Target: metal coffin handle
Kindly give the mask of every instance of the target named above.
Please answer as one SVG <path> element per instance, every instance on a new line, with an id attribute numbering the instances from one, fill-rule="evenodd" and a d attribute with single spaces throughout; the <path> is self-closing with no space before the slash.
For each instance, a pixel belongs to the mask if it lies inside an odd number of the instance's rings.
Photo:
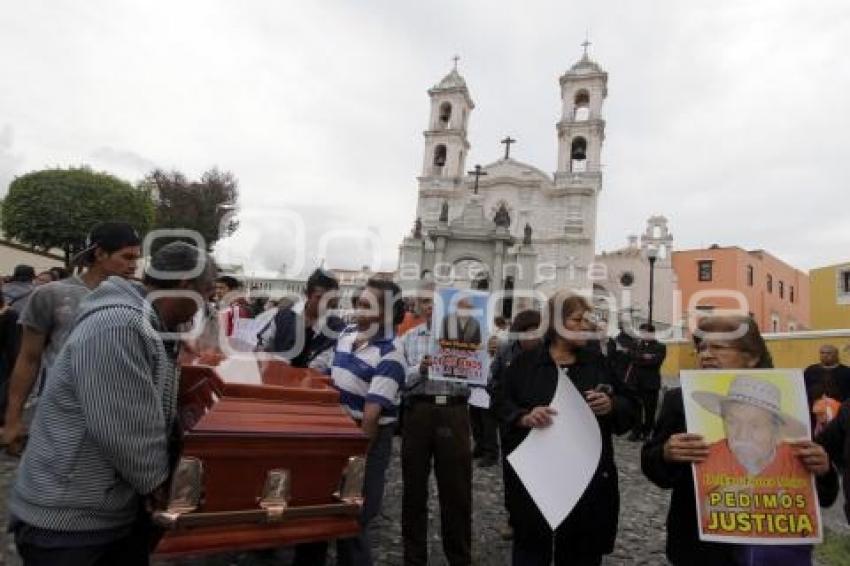
<path id="1" fill-rule="evenodd" d="M 364 457 L 357 456 L 349 457 L 346 467 L 343 472 L 339 489 L 333 495 L 339 500 L 346 503 L 355 504 L 359 506 L 363 504 L 363 487 L 365 479 L 366 461 Z"/>
<path id="2" fill-rule="evenodd" d="M 334 495 L 336 503 L 294 507 L 289 505 L 291 494 L 291 471 L 286 469 L 274 469 L 267 472 L 263 493 L 258 502 L 260 508 L 231 511 L 207 512 L 195 512 L 200 500 L 199 496 L 195 501 L 194 506 L 183 504 L 172 506 L 170 501 L 166 510 L 154 512 L 154 519 L 159 525 L 169 528 L 198 527 L 239 523 L 278 523 L 292 519 L 332 515 L 355 516 L 359 515 L 363 503 L 362 490 L 365 473 L 365 459 L 361 457 L 350 457 L 342 475 L 339 489 Z M 202 473 L 197 476 L 198 495 L 202 484 Z M 185 458 L 197 461 L 197 467 L 201 462 L 195 458 Z M 176 490 L 173 483 L 172 494 Z M 175 484 L 177 476 L 175 472 Z"/>
<path id="3" fill-rule="evenodd" d="M 259 502 L 260 507 L 266 511 L 266 520 L 269 522 L 278 522 L 282 521 L 285 512 L 289 504 L 291 493 L 290 471 L 287 469 L 274 469 L 267 472 L 263 495 Z"/>
<path id="4" fill-rule="evenodd" d="M 165 526 L 173 525 L 182 515 L 192 512 L 197 509 L 201 501 L 203 485 L 203 465 L 200 459 L 193 457 L 181 457 L 175 470 L 171 482 L 168 502 L 164 510 L 158 510 L 153 513 L 153 518 L 156 523 Z"/>

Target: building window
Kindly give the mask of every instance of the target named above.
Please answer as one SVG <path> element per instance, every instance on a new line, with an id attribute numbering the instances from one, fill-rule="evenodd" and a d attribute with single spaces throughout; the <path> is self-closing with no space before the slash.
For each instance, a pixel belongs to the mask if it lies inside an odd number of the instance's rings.
<path id="1" fill-rule="evenodd" d="M 778 285 L 778 291 L 780 299 L 784 298 L 784 282 L 779 280 Z"/>
<path id="2" fill-rule="evenodd" d="M 571 172 L 583 172 L 587 170 L 587 140 L 582 137 L 577 137 L 572 140 L 570 156 L 571 158 Z"/>
<path id="3" fill-rule="evenodd" d="M 587 90 L 582 89 L 576 93 L 574 100 L 574 121 L 586 121 L 589 117 L 589 108 L 590 98 Z"/>
<path id="4" fill-rule="evenodd" d="M 447 149 L 445 145 L 441 144 L 436 147 L 434 151 L 433 166 L 433 175 L 442 175 L 443 171 L 443 167 L 445 166 L 447 157 Z"/>
<path id="5" fill-rule="evenodd" d="M 839 292 L 842 294 L 850 294 L 850 269 L 843 269 L 839 274 Z"/>
<path id="6" fill-rule="evenodd" d="M 634 282 L 634 275 L 630 272 L 626 271 L 621 275 L 620 282 L 623 287 L 630 287 Z"/>
<path id="7" fill-rule="evenodd" d="M 790 286 L 789 289 L 789 298 L 791 303 L 794 303 L 795 301 L 795 297 L 794 286 Z"/>
<path id="8" fill-rule="evenodd" d="M 450 102 L 445 102 L 440 106 L 439 117 L 439 121 L 441 129 L 449 129 L 451 125 L 450 119 L 451 121 L 452 108 Z"/>
<path id="9" fill-rule="evenodd" d="M 702 282 L 707 282 L 712 281 L 713 275 L 713 261 L 709 260 L 698 261 L 698 280 Z"/>
<path id="10" fill-rule="evenodd" d="M 769 274 L 767 275 L 766 284 L 768 293 L 772 293 L 773 289 L 773 280 L 772 276 Z"/>
<path id="11" fill-rule="evenodd" d="M 772 330 L 771 331 L 775 333 L 779 332 L 780 325 L 780 321 L 778 316 L 774 314 L 771 318 L 771 326 Z"/>
<path id="12" fill-rule="evenodd" d="M 791 332 L 795 332 L 796 330 L 796 324 L 792 322 L 791 321 L 788 325 L 788 331 Z"/>
<path id="13" fill-rule="evenodd" d="M 754 285 L 754 269 L 752 265 L 748 265 L 747 268 L 747 285 L 751 287 Z"/>

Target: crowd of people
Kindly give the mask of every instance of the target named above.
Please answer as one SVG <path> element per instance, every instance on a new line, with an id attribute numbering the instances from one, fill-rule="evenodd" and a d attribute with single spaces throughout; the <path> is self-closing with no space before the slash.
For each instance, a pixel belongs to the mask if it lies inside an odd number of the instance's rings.
<path id="1" fill-rule="evenodd" d="M 10 527 L 25 565 L 147 564 L 157 533 L 148 512 L 163 505 L 173 464 L 179 351 L 199 343 L 174 337 L 192 324 L 207 323 L 227 340 L 245 318 L 262 318 L 254 346 L 295 366 L 329 374 L 345 410 L 369 438 L 359 536 L 335 541 L 338 564 L 372 565 L 369 525 L 380 511 L 394 435 L 401 436 L 402 505 L 401 521 L 404 564 L 414 566 L 428 564 L 428 484 L 433 470 L 437 484 L 444 554 L 452 566 L 472 565 L 473 466 L 502 466 L 504 501 L 510 521 L 501 534 L 512 541 L 512 561 L 516 566 L 597 565 L 613 550 L 617 535 L 620 499 L 613 436 L 627 434 L 630 441 L 642 442 L 641 467 L 648 480 L 671 493 L 667 525 L 667 556 L 674 565 L 812 564 L 812 545 L 744 545 L 700 541 L 691 465 L 703 463 L 715 447 L 687 429 L 681 388 L 666 389 L 658 412 L 666 350 L 649 323 L 632 332 L 623 324 L 614 338 L 594 319 L 592 307 L 585 298 L 565 291 L 554 294 L 546 305 L 494 320 L 490 341 L 489 407 L 469 403 L 474 390 L 469 384 L 431 379 L 433 318 L 436 286 L 426 280 L 410 299 L 393 282 L 372 278 L 356 293 L 350 305 L 340 304 L 338 280 L 321 268 L 309 276 L 302 300 L 264 306 L 247 303 L 237 279 L 217 274 L 214 262 L 204 251 L 183 242 L 168 243 L 153 254 L 141 279 L 136 278 L 142 242 L 132 226 L 109 222 L 94 227 L 72 273 L 58 270 L 38 274 L 22 265 L 2 287 L 0 370 L 6 452 L 22 457 L 9 501 Z M 569 380 L 583 396 L 598 425 L 603 446 L 598 465 L 576 506 L 556 529 L 552 529 L 506 458 L 533 430 L 549 427 L 559 416 L 550 405 L 561 380 Z M 839 492 L 838 472 L 850 457 L 850 369 L 839 363 L 837 348 L 824 345 L 819 362 L 804 371 L 815 438 L 794 440 L 788 458 L 815 476 L 820 505 L 830 505 Z M 773 362 L 755 323 L 748 317 L 706 316 L 693 336 L 699 369 L 770 368 Z M 297 544 L 294 564 L 314 566 L 327 562 L 327 542 Z M 765 406 L 743 380 L 722 402 L 744 411 Z M 752 475 L 768 465 L 752 454 Z M 718 339 L 741 326 L 747 331 L 735 339 Z"/>

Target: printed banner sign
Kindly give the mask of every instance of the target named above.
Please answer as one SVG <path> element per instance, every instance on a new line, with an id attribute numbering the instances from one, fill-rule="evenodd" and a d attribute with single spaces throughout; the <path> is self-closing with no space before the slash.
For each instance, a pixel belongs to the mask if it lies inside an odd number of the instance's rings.
<path id="1" fill-rule="evenodd" d="M 708 460 L 693 466 L 700 538 L 707 541 L 748 544 L 813 544 L 822 541 L 822 525 L 814 478 L 793 454 L 789 441 L 810 438 L 810 426 L 804 381 L 800 370 L 760 370 L 726 370 L 682 371 L 681 380 L 688 432 L 702 435 L 710 447 Z"/>
<path id="2" fill-rule="evenodd" d="M 489 377 L 489 366 L 490 360 L 487 348 L 490 315 L 487 311 L 489 294 L 483 291 L 463 290 L 452 288 L 439 288 L 433 310 L 431 348 L 433 362 L 429 370 L 429 379 L 486 385 Z"/>

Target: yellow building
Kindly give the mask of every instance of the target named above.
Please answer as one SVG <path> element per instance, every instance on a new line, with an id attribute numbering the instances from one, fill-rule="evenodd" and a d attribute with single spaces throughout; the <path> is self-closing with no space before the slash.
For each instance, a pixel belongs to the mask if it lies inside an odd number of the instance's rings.
<path id="1" fill-rule="evenodd" d="M 842 263 L 811 270 L 809 275 L 810 285 L 810 326 L 812 330 L 843 329 L 850 329 L 850 263 Z"/>
<path id="2" fill-rule="evenodd" d="M 819 362 L 819 350 L 821 346 L 829 344 L 838 348 L 841 363 L 850 364 L 850 329 L 845 330 L 809 331 L 790 333 L 764 334 L 764 339 L 776 368 L 803 368 Z M 669 387 L 677 385 L 680 370 L 696 369 L 697 363 L 693 343 L 689 341 L 675 340 L 666 342 L 667 355 L 661 370 L 665 385 Z"/>

